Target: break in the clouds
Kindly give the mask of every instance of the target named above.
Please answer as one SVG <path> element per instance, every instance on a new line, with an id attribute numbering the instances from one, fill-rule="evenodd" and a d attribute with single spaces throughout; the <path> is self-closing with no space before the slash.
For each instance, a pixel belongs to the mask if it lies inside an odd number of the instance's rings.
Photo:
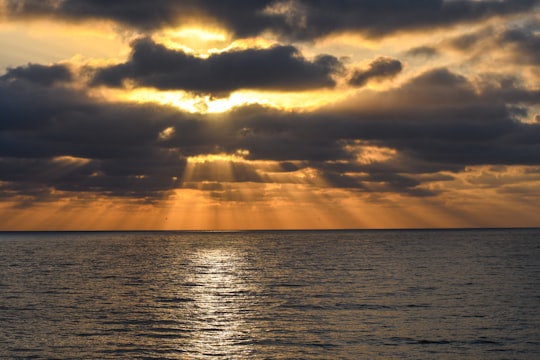
<path id="1" fill-rule="evenodd" d="M 5 193 L 32 195 L 39 188 L 149 199 L 163 198 L 169 191 L 192 185 L 183 183 L 187 156 L 240 152 L 245 161 L 275 161 L 286 164 L 295 164 L 293 170 L 310 168 L 318 172 L 328 185 L 360 191 L 394 192 L 417 196 L 436 195 L 422 187 L 424 176 L 444 171 L 456 172 L 472 165 L 540 165 L 540 124 L 520 122 L 520 117 L 527 115 L 526 104 L 540 104 L 540 91 L 520 88 L 509 89 L 493 86 L 478 92 L 478 86 L 465 77 L 441 68 L 420 74 L 399 88 L 377 93 L 366 93 L 363 104 L 350 107 L 354 100 L 308 112 L 290 112 L 258 106 L 244 107 L 223 115 L 193 115 L 169 107 L 96 101 L 82 93 L 66 88 L 31 84 L 26 73 L 20 75 L 25 81 L 13 80 L 14 74 L 0 83 L 0 112 L 4 115 L 1 122 L 0 179 Z M 200 171 L 191 181 L 273 182 L 245 163 L 234 165 L 234 175 L 223 178 L 213 174 L 210 168 Z M 358 161 L 369 148 L 390 149 L 391 156 L 368 162 Z"/>
<path id="2" fill-rule="evenodd" d="M 27 213 L 42 218 L 37 209 L 54 208 L 57 213 L 77 207 L 81 218 L 93 211 L 92 204 L 120 213 L 112 204 L 144 206 L 155 219 L 168 211 L 189 222 L 194 214 L 209 219 L 205 228 L 216 227 L 212 217 L 223 213 L 246 224 L 254 213 L 265 219 L 256 226 L 276 227 L 275 219 L 287 219 L 301 208 L 299 218 L 332 214 L 324 225 L 355 227 L 374 210 L 385 219 L 372 222 L 378 226 L 498 226 L 497 214 L 503 210 L 511 219 L 505 225 L 540 224 L 537 200 L 540 196 L 539 0 L 327 1 L 282 0 L 228 1 L 206 0 L 197 1 L 3 0 L 1 6 L 0 44 L 7 50 L 0 74 L 0 216 L 9 220 L 5 228 L 20 226 Z M 94 44 L 87 52 L 84 44 L 107 36 L 107 47 Z M 172 219 L 167 228 L 175 228 L 180 222 Z M 134 218 L 133 212 L 121 212 L 127 218 Z M 384 217 L 401 212 L 393 221 Z M 316 219 L 308 224 L 323 226 Z"/>
<path id="3" fill-rule="evenodd" d="M 152 87 L 163 90 L 182 90 L 206 93 L 228 93 L 235 90 L 248 89 L 294 91 L 335 86 L 334 75 L 343 71 L 344 67 L 336 57 L 329 55 L 319 55 L 312 61 L 306 60 L 295 46 L 276 46 L 265 49 L 247 49 L 213 54 L 206 58 L 197 57 L 179 50 L 171 50 L 146 38 L 133 41 L 131 58 L 125 63 L 98 69 L 92 81 L 92 85 L 105 85 L 115 87 L 122 87 L 126 80 L 139 86 Z"/>
<path id="4" fill-rule="evenodd" d="M 8 0 L 3 3 L 9 17 L 29 18 L 52 17 L 75 21 L 87 19 L 108 19 L 132 28 L 148 31 L 166 27 L 178 26 L 190 18 L 196 17 L 209 19 L 227 28 L 239 37 L 254 36 L 269 31 L 288 39 L 313 39 L 335 33 L 354 31 L 375 37 L 386 35 L 402 31 L 421 30 L 451 26 L 462 23 L 472 23 L 499 16 L 530 12 L 539 4 L 539 0 L 485 0 L 481 1 L 459 0 L 404 1 L 398 0 L 348 0 L 344 1 L 262 0 L 247 1 L 193 0 L 170 0 L 148 1 L 119 0 L 112 2 L 97 0 L 55 0 L 51 1 L 31 0 Z"/>

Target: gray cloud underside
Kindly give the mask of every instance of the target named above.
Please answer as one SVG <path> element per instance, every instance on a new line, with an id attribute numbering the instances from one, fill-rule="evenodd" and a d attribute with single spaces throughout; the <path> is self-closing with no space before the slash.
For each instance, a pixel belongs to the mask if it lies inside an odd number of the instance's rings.
<path id="1" fill-rule="evenodd" d="M 358 99 L 311 112 L 284 112 L 259 106 L 240 107 L 228 114 L 210 115 L 193 115 L 169 107 L 150 105 L 100 102 L 74 90 L 57 85 L 47 86 L 49 82 L 31 81 L 28 74 L 23 71 L 18 79 L 15 71 L 0 81 L 0 183 L 4 196 L 47 194 L 46 189 L 52 189 L 148 199 L 163 198 L 171 190 L 181 187 L 188 156 L 222 152 L 233 153 L 240 149 L 249 151 L 248 160 L 274 160 L 283 163 L 283 173 L 309 167 L 317 169 L 330 185 L 364 191 L 392 191 L 418 196 L 433 195 L 419 186 L 426 180 L 422 176 L 443 171 L 458 171 L 469 165 L 540 165 L 540 123 L 520 123 L 519 118 L 528 117 L 527 106 L 540 104 L 540 92 L 520 88 L 517 82 L 507 82 L 503 88 L 498 78 L 493 78 L 479 89 L 466 78 L 445 69 L 436 69 L 420 75 L 399 88 L 380 93 L 364 92 Z M 213 178 L 212 172 L 199 171 L 192 181 L 272 181 L 254 170 L 247 162 L 233 165 L 233 178 Z M 354 160 L 363 150 L 351 151 L 359 139 L 365 144 L 396 149 L 397 155 L 384 161 L 360 163 Z M 87 159 L 80 163 L 69 160 L 68 156 Z M 163 129 L 174 128 L 164 137 Z M 39 72 L 35 75 L 39 80 L 43 75 Z"/>
<path id="2" fill-rule="evenodd" d="M 460 36 L 450 40 L 450 46 L 465 53 L 471 53 L 475 54 L 477 52 L 490 54 L 493 51 L 502 50 L 511 57 L 511 61 L 515 64 L 524 65 L 540 66 L 540 23 L 535 22 L 517 27 L 507 27 L 501 30 L 497 30 L 489 27 L 481 30 Z"/>
<path id="3" fill-rule="evenodd" d="M 434 47 L 426 46 L 418 46 L 420 47 L 416 47 L 409 49 L 406 53 L 406 55 L 411 56 L 420 57 L 424 57 L 428 58 L 433 57 L 439 55 L 439 51 Z"/>
<path id="4" fill-rule="evenodd" d="M 7 14 L 11 17 L 58 17 L 70 20 L 93 19 L 109 19 L 124 25 L 146 31 L 181 24 L 184 19 L 196 16 L 201 16 L 214 19 L 231 30 L 239 37 L 252 36 L 269 30 L 284 37 L 294 39 L 312 39 L 333 33 L 347 31 L 358 31 L 374 37 L 405 30 L 417 30 L 450 26 L 464 22 L 473 22 L 492 17 L 532 11 L 539 4 L 539 0 L 489 0 L 481 1 L 459 0 L 420 0 L 416 1 L 386 0 L 292 1 L 246 0 L 157 0 L 153 1 L 139 0 L 117 0 L 113 1 L 91 0 L 72 0 L 54 1 L 32 0 L 6 0 Z"/>
<path id="5" fill-rule="evenodd" d="M 67 82 L 73 79 L 71 72 L 67 66 L 57 64 L 55 65 L 49 66 L 37 64 L 27 64 L 29 65 L 12 68 L 8 68 L 5 74 L 0 77 L 0 81 L 7 81 L 23 79 L 43 85 L 48 86 L 58 82 Z"/>
<path id="6" fill-rule="evenodd" d="M 536 24 L 535 28 L 519 28 L 509 29 L 501 35 L 498 42 L 510 47 L 516 55 L 517 64 L 530 64 L 540 66 L 540 24 Z"/>
<path id="7" fill-rule="evenodd" d="M 292 46 L 276 46 L 266 49 L 248 49 L 214 54 L 205 59 L 167 48 L 148 39 L 139 39 L 132 44 L 133 49 L 130 59 L 125 63 L 97 70 L 92 82 L 93 85 L 102 85 L 121 87 L 126 80 L 130 80 L 140 86 L 152 87 L 163 90 L 179 89 L 205 93 L 227 93 L 240 89 L 260 89 L 290 91 L 335 86 L 333 75 L 343 71 L 344 67 L 335 57 L 328 55 L 320 55 L 312 62 L 303 58 L 298 50 Z"/>
<path id="8" fill-rule="evenodd" d="M 378 81 L 386 79 L 390 79 L 398 75 L 402 71 L 403 67 L 402 63 L 399 60 L 390 58 L 380 57 L 370 63 L 367 69 L 359 69 L 355 70 L 352 76 L 349 80 L 349 84 L 355 86 L 360 87 L 364 86 L 369 82 L 373 80 Z"/>

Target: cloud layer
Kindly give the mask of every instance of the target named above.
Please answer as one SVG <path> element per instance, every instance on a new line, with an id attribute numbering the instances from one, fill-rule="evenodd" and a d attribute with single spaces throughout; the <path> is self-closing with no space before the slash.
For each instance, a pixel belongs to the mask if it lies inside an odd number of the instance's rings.
<path id="1" fill-rule="evenodd" d="M 412 195 L 434 195 L 421 187 L 423 175 L 446 171 L 457 171 L 471 165 L 540 165 L 540 123 L 527 124 L 519 120 L 527 111 L 518 104 L 540 104 L 540 90 L 502 89 L 497 86 L 486 88 L 479 92 L 471 81 L 444 68 L 432 70 L 415 77 L 401 87 L 383 92 L 363 94 L 364 104 L 350 108 L 346 102 L 309 112 L 291 112 L 257 106 L 241 107 L 226 115 L 194 115 L 170 108 L 151 105 L 97 102 L 82 93 L 42 82 L 45 67 L 36 72 L 20 70 L 8 72 L 0 84 L 0 112 L 5 115 L 1 123 L 0 178 L 6 191 L 18 194 L 41 188 L 100 193 L 110 195 L 155 198 L 165 196 L 169 190 L 182 187 L 187 156 L 241 152 L 246 161 L 272 160 L 286 164 L 295 164 L 293 170 L 313 168 L 332 186 L 369 191 L 374 183 L 379 184 L 377 191 L 403 192 Z M 396 155 L 369 162 L 358 161 L 369 147 L 396 151 Z M 236 176 L 229 181 L 264 181 L 248 166 L 236 165 Z M 199 181 L 220 179 L 199 174 Z M 389 101 L 394 105 L 390 109 L 384 105 Z"/>
<path id="2" fill-rule="evenodd" d="M 233 1 L 202 0 L 198 1 L 4 0 L 0 5 L 7 25 L 46 20 L 42 26 L 60 21 L 67 28 L 102 31 L 103 21 L 111 22 L 123 49 L 98 59 L 80 54 L 55 62 L 35 60 L 0 70 L 0 216 L 3 204 L 24 208 L 60 200 L 81 204 L 100 199 L 160 205 L 181 193 L 229 206 L 240 203 L 290 204 L 311 197 L 328 206 L 357 199 L 374 203 L 394 203 L 397 198 L 445 209 L 475 193 L 502 197 L 516 209 L 526 203 L 524 197 L 540 198 L 540 21 L 538 0 L 328 1 L 279 0 Z M 227 35 L 223 41 L 200 40 L 202 48 L 192 52 L 179 33 L 187 28 L 204 33 L 217 29 Z M 70 40 L 84 41 L 82 30 Z"/>
<path id="3" fill-rule="evenodd" d="M 212 19 L 225 26 L 239 37 L 255 36 L 269 30 L 286 38 L 297 39 L 312 39 L 334 33 L 349 31 L 357 31 L 376 37 L 402 31 L 419 30 L 450 26 L 461 23 L 480 21 L 492 17 L 515 14 L 530 11 L 539 4 L 539 0 L 493 0 L 479 1 L 457 0 L 439 0 L 406 2 L 398 0 L 380 0 L 375 3 L 370 0 L 348 0 L 336 2 L 322 1 L 314 2 L 298 0 L 263 0 L 247 1 L 237 0 L 224 2 L 217 0 L 188 0 L 180 1 L 172 0 L 146 1 L 118 0 L 113 3 L 96 0 L 66 0 L 52 1 L 30 0 L 7 0 L 5 5 L 8 16 L 25 18 L 40 17 L 55 17 L 69 20 L 94 19 L 108 19 L 127 26 L 147 31 L 169 26 L 179 25 L 187 19 L 196 16 Z"/>
<path id="4" fill-rule="evenodd" d="M 338 59 L 330 55 L 319 55 L 312 61 L 306 60 L 294 46 L 276 46 L 266 49 L 253 49 L 239 50 L 214 54 L 205 59 L 181 51 L 171 50 L 146 38 L 133 42 L 131 58 L 126 63 L 98 69 L 92 81 L 92 85 L 105 85 L 115 87 L 121 87 L 127 79 L 138 86 L 152 87 L 163 90 L 178 89 L 197 92 L 219 94 L 241 89 L 256 89 L 290 91 L 335 86 L 333 75 L 343 70 L 343 66 Z"/>
<path id="5" fill-rule="evenodd" d="M 402 71 L 403 67 L 402 63 L 399 60 L 395 59 L 379 57 L 370 63 L 368 69 L 363 69 L 355 70 L 352 76 L 349 80 L 349 84 L 355 86 L 365 86 L 370 81 L 375 80 L 377 81 L 385 79 L 390 79 L 396 76 Z"/>

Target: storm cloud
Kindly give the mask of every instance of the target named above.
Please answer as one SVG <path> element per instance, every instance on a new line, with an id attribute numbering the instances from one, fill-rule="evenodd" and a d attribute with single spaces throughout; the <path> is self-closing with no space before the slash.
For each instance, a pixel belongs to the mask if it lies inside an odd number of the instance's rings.
<path id="1" fill-rule="evenodd" d="M 0 112 L 5 115 L 0 122 L 0 180 L 4 195 L 50 196 L 48 189 L 114 196 L 127 196 L 149 201 L 166 197 L 169 192 L 182 187 L 188 156 L 242 152 L 246 162 L 234 166 L 234 176 L 226 181 L 272 181 L 262 177 L 249 166 L 249 161 L 271 160 L 289 164 L 282 171 L 297 171 L 307 168 L 315 169 L 330 185 L 359 191 L 396 192 L 414 196 L 427 196 L 436 194 L 421 187 L 426 175 L 447 171 L 458 171 L 469 165 L 540 165 L 540 124 L 519 121 L 527 112 L 520 104 L 540 104 L 540 92 L 521 88 L 503 89 L 495 84 L 496 78 L 480 92 L 472 81 L 445 68 L 424 72 L 398 88 L 377 93 L 365 92 L 362 96 L 367 100 L 361 106 L 349 107 L 355 98 L 309 112 L 286 111 L 260 106 L 244 106 L 225 114 L 191 114 L 166 106 L 102 102 L 70 88 L 31 85 L 28 81 L 16 81 L 16 74 L 0 80 Z M 374 161 L 360 162 L 365 146 L 392 150 L 394 155 Z M 202 171 L 193 179 L 203 181 L 221 181 Z M 394 105 L 390 108 L 384 105 L 389 101 Z"/>
<path id="2" fill-rule="evenodd" d="M 227 93 L 241 89 L 258 89 L 287 91 L 311 89 L 334 86 L 335 82 L 332 76 L 343 71 L 344 67 L 337 58 L 330 55 L 320 55 L 312 61 L 306 60 L 294 46 L 276 46 L 266 49 L 247 49 L 213 54 L 206 58 L 201 58 L 176 50 L 171 50 L 146 38 L 132 42 L 132 53 L 128 62 L 97 70 L 92 82 L 93 85 L 102 85 L 121 87 L 127 79 L 141 86 L 152 87 L 163 90 L 182 90 L 205 93 Z"/>
<path id="3" fill-rule="evenodd" d="M 37 64 L 27 64 L 29 65 L 12 68 L 8 68 L 6 73 L 0 77 L 0 80 L 8 81 L 11 80 L 23 80 L 33 82 L 41 85 L 50 86 L 57 82 L 66 82 L 72 80 L 72 75 L 70 69 L 66 66 L 57 64 L 49 66 Z"/>
<path id="4" fill-rule="evenodd" d="M 6 0 L 4 9 L 10 17 L 30 18 L 35 17 L 55 17 L 75 21 L 87 19 L 108 19 L 127 26 L 145 31 L 181 25 L 184 20 L 195 16 L 213 19 L 230 30 L 238 37 L 249 37 L 269 31 L 289 39 L 309 40 L 335 33 L 350 31 L 360 32 L 372 37 L 379 37 L 401 31 L 419 30 L 451 26 L 465 22 L 474 22 L 502 15 L 507 15 L 532 11 L 539 4 L 539 0 L 488 0 L 484 1 L 448 0 L 413 1 L 389 0 L 355 0 L 329 1 L 277 0 L 232 1 L 208 0 L 186 0 L 182 1 L 172 0 L 147 1 L 141 0 L 119 0 L 111 2 L 96 0 L 68 0 L 52 1 L 30 0 Z"/>

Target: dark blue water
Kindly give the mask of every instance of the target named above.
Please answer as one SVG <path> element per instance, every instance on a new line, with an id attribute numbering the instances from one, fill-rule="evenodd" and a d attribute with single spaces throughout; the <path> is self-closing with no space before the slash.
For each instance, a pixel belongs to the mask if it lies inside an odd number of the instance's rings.
<path id="1" fill-rule="evenodd" d="M 540 359 L 540 230 L 466 230 L 460 231 L 354 231 L 191 233 L 157 232 L 69 233 L 0 233 L 0 358 L 69 359 L 196 359 L 215 358 L 240 359 Z"/>

